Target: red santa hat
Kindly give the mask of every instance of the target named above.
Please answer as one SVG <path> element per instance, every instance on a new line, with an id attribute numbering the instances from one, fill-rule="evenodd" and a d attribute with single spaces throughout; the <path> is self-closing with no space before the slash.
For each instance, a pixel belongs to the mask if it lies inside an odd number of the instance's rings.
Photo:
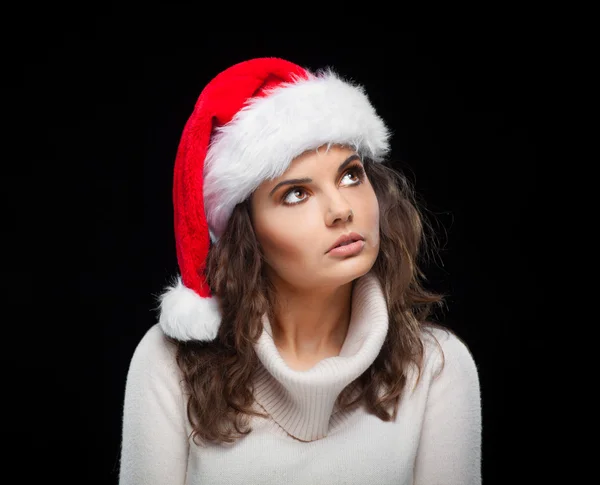
<path id="1" fill-rule="evenodd" d="M 389 131 L 374 109 L 362 87 L 342 79 L 330 69 L 314 73 L 286 60 L 275 58 L 259 58 L 239 63 L 218 74 L 202 91 L 184 128 L 175 160 L 173 191 L 175 237 L 179 273 L 174 284 L 166 288 L 160 298 L 160 326 L 167 335 L 182 341 L 191 340 L 209 341 L 216 338 L 221 320 L 217 298 L 212 295 L 204 276 L 210 241 L 216 242 L 223 233 L 235 206 L 246 199 L 263 181 L 281 176 L 298 155 L 326 144 L 339 144 L 353 147 L 358 153 L 377 162 L 382 161 L 389 148 Z"/>

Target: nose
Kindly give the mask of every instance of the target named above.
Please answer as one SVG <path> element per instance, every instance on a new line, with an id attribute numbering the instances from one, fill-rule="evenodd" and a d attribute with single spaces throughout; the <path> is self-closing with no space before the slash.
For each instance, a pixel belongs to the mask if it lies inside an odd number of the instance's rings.
<path id="1" fill-rule="evenodd" d="M 336 201 L 331 201 L 326 217 L 326 224 L 329 226 L 333 225 L 339 222 L 339 221 L 348 222 L 352 221 L 354 215 L 352 209 L 347 201 L 341 197 L 338 197 Z"/>

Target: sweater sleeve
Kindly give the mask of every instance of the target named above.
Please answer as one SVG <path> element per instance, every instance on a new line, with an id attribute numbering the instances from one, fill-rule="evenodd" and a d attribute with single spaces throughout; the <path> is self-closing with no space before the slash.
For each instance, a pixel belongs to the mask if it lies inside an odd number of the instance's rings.
<path id="1" fill-rule="evenodd" d="M 155 324 L 145 335 L 136 348 L 131 360 L 126 380 L 123 414 L 119 485 L 159 485 L 172 484 L 183 485 L 185 482 L 188 452 L 188 444 L 185 420 L 185 406 L 180 382 L 181 378 L 175 358 L 175 349 L 172 343 L 166 340 L 160 328 Z"/>
<path id="2" fill-rule="evenodd" d="M 481 411 L 480 388 L 477 368 L 470 352 L 464 343 L 455 336 L 437 333 L 444 356 L 437 351 L 434 358 L 435 366 L 426 406 L 421 437 L 415 464 L 414 485 L 479 485 L 481 481 Z"/>

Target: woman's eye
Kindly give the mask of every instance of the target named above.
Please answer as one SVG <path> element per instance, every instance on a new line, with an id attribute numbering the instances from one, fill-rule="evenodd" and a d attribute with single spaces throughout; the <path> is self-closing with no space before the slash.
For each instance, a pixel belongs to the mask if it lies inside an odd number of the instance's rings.
<path id="1" fill-rule="evenodd" d="M 301 199 L 297 197 L 296 197 L 295 201 L 292 196 L 296 196 L 305 192 L 302 188 L 293 188 L 286 192 L 286 193 L 283 200 L 284 200 L 284 204 L 288 205 L 292 205 L 297 204 L 303 201 L 305 199 L 303 198 Z"/>
<path id="2" fill-rule="evenodd" d="M 307 199 L 305 190 L 301 187 L 293 187 L 284 194 L 283 199 L 283 205 L 295 205 L 303 202 Z M 349 183 L 344 184 L 351 186 L 361 184 L 364 177 L 364 170 L 360 167 L 356 167 L 348 170 L 344 175 L 342 179 L 343 180 L 350 176 Z M 306 196 L 301 197 L 302 193 Z"/>
<path id="3" fill-rule="evenodd" d="M 355 179 L 356 180 L 351 180 L 352 183 L 350 184 L 356 184 L 360 181 L 360 177 L 357 170 L 349 170 L 344 176 L 345 179 L 348 175 L 353 175 Z"/>

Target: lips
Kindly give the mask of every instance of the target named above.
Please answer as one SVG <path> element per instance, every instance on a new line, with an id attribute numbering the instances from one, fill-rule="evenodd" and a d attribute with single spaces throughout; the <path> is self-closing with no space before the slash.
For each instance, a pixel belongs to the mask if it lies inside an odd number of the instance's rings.
<path id="1" fill-rule="evenodd" d="M 355 232 L 351 232 L 351 233 L 340 236 L 327 251 L 328 252 L 337 247 L 349 244 L 353 242 L 359 241 L 363 241 L 364 237 L 359 234 Z"/>

